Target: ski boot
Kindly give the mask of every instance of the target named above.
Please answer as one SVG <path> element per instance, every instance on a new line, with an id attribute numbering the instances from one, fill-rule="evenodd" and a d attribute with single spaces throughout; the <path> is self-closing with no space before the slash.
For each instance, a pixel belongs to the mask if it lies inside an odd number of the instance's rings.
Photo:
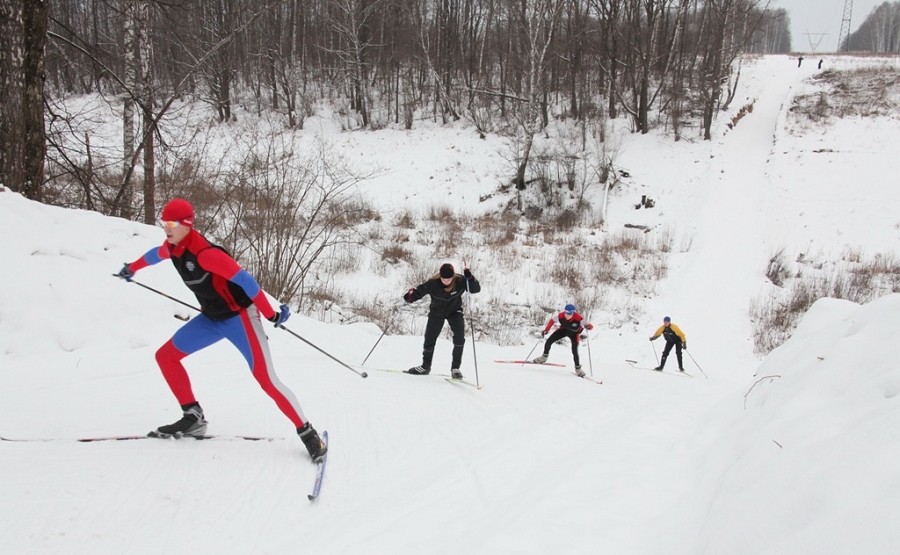
<path id="1" fill-rule="evenodd" d="M 580 365 L 575 367 L 575 372 L 578 377 L 585 377 L 585 374 Z"/>
<path id="2" fill-rule="evenodd" d="M 421 366 L 416 366 L 409 369 L 405 372 L 414 375 L 426 375 L 430 373 L 430 368 L 426 368 L 420 365 Z"/>
<path id="3" fill-rule="evenodd" d="M 452 379 L 455 379 L 459 380 L 463 379 L 463 375 L 460 370 L 459 368 L 452 368 L 451 371 L 451 375 Z"/>
<path id="4" fill-rule="evenodd" d="M 189 405 L 183 406 L 183 415 L 181 419 L 172 424 L 161 426 L 147 434 L 151 437 L 164 438 L 181 438 L 185 436 L 196 437 L 203 437 L 206 432 L 208 423 L 204 417 L 203 411 L 199 404 L 195 403 Z"/>
<path id="5" fill-rule="evenodd" d="M 307 422 L 302 427 L 297 429 L 297 434 L 303 442 L 313 462 L 318 462 L 324 457 L 328 450 L 326 445 L 321 440 L 316 430 Z"/>
<path id="6" fill-rule="evenodd" d="M 532 362 L 538 364 L 542 364 L 546 362 L 548 358 L 549 354 L 545 353 L 533 359 Z"/>

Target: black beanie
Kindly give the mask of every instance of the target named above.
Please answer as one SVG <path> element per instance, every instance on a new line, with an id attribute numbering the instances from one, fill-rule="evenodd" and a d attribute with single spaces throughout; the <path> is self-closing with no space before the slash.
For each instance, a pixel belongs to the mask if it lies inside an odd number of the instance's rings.
<path id="1" fill-rule="evenodd" d="M 451 278 L 455 275 L 455 271 L 453 266 L 448 263 L 444 263 L 440 268 L 439 274 L 441 278 Z"/>

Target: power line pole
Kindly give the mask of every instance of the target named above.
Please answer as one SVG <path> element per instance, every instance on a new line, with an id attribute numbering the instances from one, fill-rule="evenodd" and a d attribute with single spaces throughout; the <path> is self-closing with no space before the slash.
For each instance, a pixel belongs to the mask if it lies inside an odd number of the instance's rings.
<path id="1" fill-rule="evenodd" d="M 843 44 L 843 50 L 848 53 L 850 49 L 849 39 L 850 41 L 851 15 L 852 17 L 853 0 L 845 0 L 842 19 L 838 41 L 837 51 L 840 52 Z"/>
<path id="2" fill-rule="evenodd" d="M 828 33 L 808 33 L 804 33 L 808 38 L 809 43 L 810 47 L 812 53 L 815 53 L 818 47 L 824 38 Z"/>

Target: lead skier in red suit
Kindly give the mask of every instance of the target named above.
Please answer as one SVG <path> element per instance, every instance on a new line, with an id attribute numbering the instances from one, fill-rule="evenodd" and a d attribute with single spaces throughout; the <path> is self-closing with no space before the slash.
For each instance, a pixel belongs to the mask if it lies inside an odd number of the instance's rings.
<path id="1" fill-rule="evenodd" d="M 194 209 L 188 201 L 176 197 L 165 205 L 161 217 L 161 224 L 165 230 L 166 239 L 162 245 L 151 249 L 138 259 L 123 266 L 117 276 L 130 281 L 137 271 L 167 259 L 171 260 L 186 285 L 192 290 L 201 306 L 201 314 L 184 325 L 156 353 L 156 359 L 164 377 L 183 410 L 183 417 L 173 424 L 162 426 L 148 435 L 156 437 L 204 436 L 207 426 L 203 411 L 193 393 L 189 377 L 181 361 L 186 357 L 223 339 L 228 339 L 243 355 L 258 383 L 293 424 L 313 460 L 320 460 L 328 450 L 317 433 L 306 419 L 292 391 L 279 380 L 274 371 L 266 337 L 259 314 L 279 326 L 291 316 L 288 306 L 283 304 L 275 311 L 255 279 L 221 248 L 211 244 L 194 227 Z"/>
<path id="2" fill-rule="evenodd" d="M 566 337 L 570 338 L 576 374 L 581 377 L 585 375 L 581 367 L 578 349 L 581 334 L 585 329 L 592 330 L 594 325 L 583 320 L 582 315 L 577 312 L 574 304 L 567 304 L 563 310 L 549 319 L 541 335 L 545 336 L 555 324 L 560 327 L 546 340 L 542 355 L 535 358 L 533 362 L 541 364 L 547 361 L 552 344 Z"/>

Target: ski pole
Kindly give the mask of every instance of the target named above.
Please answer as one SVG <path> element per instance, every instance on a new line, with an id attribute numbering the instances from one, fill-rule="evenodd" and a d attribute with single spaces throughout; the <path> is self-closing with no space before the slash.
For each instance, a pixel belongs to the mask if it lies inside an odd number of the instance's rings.
<path id="1" fill-rule="evenodd" d="M 200 312 L 200 309 L 192 305 L 162 292 L 152 287 L 146 285 L 136 280 L 132 279 L 128 281 L 166 298 L 176 302 L 184 306 L 192 309 L 196 311 Z M 111 274 L 115 277 L 120 277 L 116 274 Z"/>
<path id="2" fill-rule="evenodd" d="M 685 351 L 697 367 L 708 381 L 708 377 L 694 358 L 691 354 L 691 353 L 685 350 Z"/>
<path id="3" fill-rule="evenodd" d="M 525 363 L 530 359 L 531 355 L 533 352 L 542 341 L 542 339 L 539 339 L 537 343 L 534 346 L 529 352 L 520 366 L 524 366 Z"/>
<path id="4" fill-rule="evenodd" d="M 588 334 L 585 334 L 586 341 L 588 353 L 589 367 L 590 375 L 593 376 L 593 368 L 591 351 L 590 344 L 590 339 Z"/>
<path id="5" fill-rule="evenodd" d="M 468 318 L 472 334 L 472 348 L 475 373 L 475 380 L 476 386 L 480 386 L 478 370 L 476 347 L 474 319 Z M 471 294 L 469 291 L 469 280 L 465 277 L 469 312 L 472 313 L 472 305 Z"/>
<path id="6" fill-rule="evenodd" d="M 364 366 L 369 357 L 374 351 L 377 346 L 386 333 L 391 323 L 395 317 L 398 310 L 399 310 L 399 306 L 393 309 L 391 313 L 391 320 L 386 324 L 384 329 L 380 336 L 366 356 L 360 366 Z"/>
<path id="7" fill-rule="evenodd" d="M 652 340 L 651 343 L 651 347 L 653 348 L 654 356 L 656 360 L 657 366 L 659 365 L 659 359 L 657 354 L 655 350 L 655 345 L 654 347 Z"/>
<path id="8" fill-rule="evenodd" d="M 333 360 L 361 377 L 365 378 L 369 375 L 365 371 L 361 372 L 355 369 L 333 356 L 298 334 L 281 324 L 277 324 L 276 327 L 283 329 L 295 337 Z"/>
<path id="9" fill-rule="evenodd" d="M 590 339 L 589 334 L 587 330 L 585 330 L 584 335 L 587 345 L 589 365 L 590 374 L 593 378 L 593 365 L 591 352 L 590 345 Z M 590 323 L 590 315 L 589 313 L 588 323 Z"/>
<path id="10" fill-rule="evenodd" d="M 277 325 L 275 326 L 287 331 L 299 339 L 326 355 L 355 373 L 366 379 L 368 373 L 364 372 L 361 373 L 337 359 L 302 337 L 287 328 L 283 325 Z M 200 309 L 146 285 L 143 284 L 135 280 L 132 279 L 127 281 L 129 281 L 160 295 L 194 310 L 200 312 Z M 111 274 L 115 277 L 120 277 L 115 274 Z"/>

